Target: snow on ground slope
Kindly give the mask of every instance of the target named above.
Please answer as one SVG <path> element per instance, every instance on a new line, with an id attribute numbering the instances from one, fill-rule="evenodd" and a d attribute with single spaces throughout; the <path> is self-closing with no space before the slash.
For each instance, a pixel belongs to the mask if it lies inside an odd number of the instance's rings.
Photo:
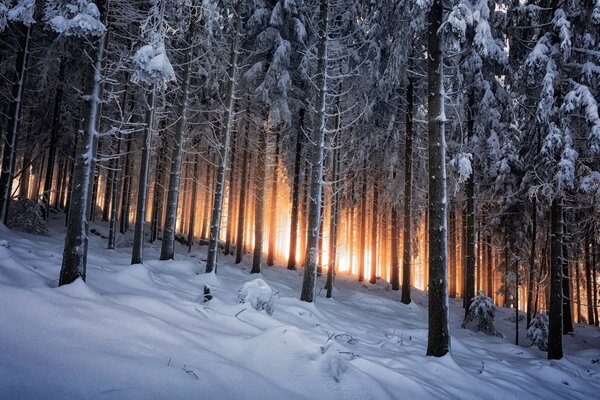
<path id="1" fill-rule="evenodd" d="M 105 240 L 95 235 L 91 237 L 87 284 L 81 281 L 57 289 L 64 231 L 57 224 L 49 237 L 32 236 L 0 227 L 0 399 L 355 399 L 500 399 L 513 398 L 595 399 L 600 391 L 600 333 L 597 328 L 577 325 L 575 335 L 565 337 L 566 358 L 550 362 L 536 348 L 514 345 L 512 310 L 499 310 L 498 327 L 507 337 L 493 337 L 460 328 L 463 311 L 460 301 L 451 301 L 452 354 L 440 359 L 425 357 L 427 333 L 427 295 L 414 291 L 414 302 L 407 306 L 399 303 L 399 293 L 389 291 L 386 284 L 359 284 L 347 277 L 338 277 L 334 300 L 320 296 L 314 305 L 298 301 L 302 274 L 280 267 L 266 268 L 261 276 L 249 275 L 249 266 L 234 266 L 230 258 L 221 257 L 218 275 L 204 275 L 204 250 L 177 249 L 176 261 L 158 262 L 159 247 L 147 246 L 144 266 L 130 266 L 130 249 L 105 250 Z M 277 294 L 272 315 L 238 302 L 238 291 L 243 284 L 261 277 Z M 214 299 L 202 304 L 204 284 L 210 286 Z M 523 323 L 521 343 L 527 344 Z"/>

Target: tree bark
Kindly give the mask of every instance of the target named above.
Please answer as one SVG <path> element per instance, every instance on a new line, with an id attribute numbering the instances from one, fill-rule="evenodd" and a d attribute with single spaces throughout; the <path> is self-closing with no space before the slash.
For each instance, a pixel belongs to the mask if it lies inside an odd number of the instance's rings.
<path id="1" fill-rule="evenodd" d="M 365 276 L 365 259 L 367 223 L 367 213 L 366 209 L 368 197 L 367 194 L 367 181 L 366 160 L 365 160 L 362 173 L 363 177 L 361 197 L 361 208 L 359 228 L 360 230 L 359 249 L 358 272 L 358 281 L 360 282 L 364 281 Z"/>
<path id="2" fill-rule="evenodd" d="M 407 110 L 406 121 L 405 144 L 404 185 L 404 215 L 403 238 L 403 266 L 402 295 L 401 300 L 403 304 L 411 304 L 411 295 L 410 290 L 412 255 L 411 248 L 412 241 L 411 232 L 411 217 L 412 211 L 411 207 L 412 195 L 412 175 L 413 119 L 414 93 L 414 87 L 412 79 L 409 79 L 407 90 Z"/>
<path id="3" fill-rule="evenodd" d="M 299 112 L 299 125 L 297 132 L 294 166 L 294 171 L 292 189 L 292 207 L 291 214 L 290 237 L 290 244 L 287 269 L 291 270 L 296 270 L 296 256 L 298 233 L 299 209 L 300 176 L 300 172 L 302 161 L 302 142 L 305 112 L 304 108 L 301 108 Z"/>
<path id="4" fill-rule="evenodd" d="M 334 147 L 332 159 L 332 190 L 331 213 L 328 268 L 326 286 L 326 298 L 332 298 L 334 279 L 336 273 L 337 255 L 338 228 L 340 204 L 340 166 L 341 128 L 341 118 L 340 99 L 338 96 L 337 105 L 337 111 L 335 123 L 335 132 Z"/>
<path id="5" fill-rule="evenodd" d="M 278 129 L 276 135 L 274 159 L 273 162 L 272 188 L 271 192 L 270 211 L 270 224 L 269 229 L 268 250 L 267 265 L 270 266 L 274 265 L 274 262 L 276 250 L 277 228 L 277 202 L 278 192 L 277 194 L 278 186 L 279 150 L 280 146 L 280 134 Z"/>
<path id="6" fill-rule="evenodd" d="M 144 143 L 142 149 L 142 156 L 140 166 L 139 183 L 138 187 L 136 213 L 134 233 L 134 239 L 132 253 L 132 260 L 131 264 L 143 264 L 143 249 L 144 233 L 146 210 L 148 177 L 152 145 L 152 138 L 154 126 L 155 114 L 155 102 L 156 88 L 153 84 L 148 93 L 147 106 L 145 121 Z"/>
<path id="7" fill-rule="evenodd" d="M 377 264 L 378 266 L 377 257 L 377 249 L 378 227 L 377 221 L 378 211 L 378 198 L 379 196 L 377 184 L 374 180 L 373 185 L 373 196 L 372 213 L 371 236 L 371 265 L 370 278 L 369 282 L 372 284 L 376 284 L 377 272 Z"/>
<path id="8" fill-rule="evenodd" d="M 242 148 L 243 150 L 242 165 L 240 187 L 237 229 L 235 264 L 239 264 L 242 260 L 244 251 L 244 228 L 246 204 L 247 188 L 248 175 L 247 171 L 248 165 L 248 137 L 250 126 L 250 116 L 246 115 L 246 126 L 244 134 L 244 139 Z"/>
<path id="9" fill-rule="evenodd" d="M 152 243 L 158 239 L 158 235 L 162 220 L 164 188 L 163 183 L 164 180 L 163 175 L 165 168 L 165 162 L 166 120 L 163 119 L 160 124 L 157 143 L 158 142 L 156 153 L 155 173 L 155 177 L 152 201 L 152 208 L 150 228 L 150 235 L 149 242 Z"/>
<path id="10" fill-rule="evenodd" d="M 563 261 L 562 272 L 563 298 L 562 302 L 563 306 L 563 334 L 573 333 L 573 323 L 571 301 L 571 281 L 570 277 L 569 264 L 568 249 L 566 245 L 563 240 Z"/>
<path id="11" fill-rule="evenodd" d="M 228 82 L 223 129 L 221 136 L 221 142 L 218 154 L 220 157 L 215 188 L 211 220 L 209 246 L 207 254 L 206 274 L 217 270 L 217 258 L 219 246 L 219 239 L 225 184 L 231 134 L 234 118 L 234 108 L 237 77 L 238 49 L 239 32 L 241 28 L 240 8 L 239 1 L 236 5 L 236 27 L 232 39 L 230 52 Z"/>
<path id="12" fill-rule="evenodd" d="M 118 191 L 120 179 L 121 165 L 121 158 L 122 144 L 123 138 L 121 133 L 117 137 L 116 158 L 114 164 L 114 172 L 112 177 L 113 181 L 112 183 L 111 204 L 109 228 L 108 245 L 108 249 L 115 249 L 116 240 L 118 200 L 119 191 Z"/>
<path id="13" fill-rule="evenodd" d="M 191 67 L 194 49 L 192 42 L 194 38 L 194 23 L 190 23 L 185 44 L 186 48 L 185 53 L 180 97 L 175 130 L 175 134 L 171 159 L 171 165 L 165 215 L 165 221 L 161 249 L 160 260 L 165 260 L 174 259 L 174 247 L 178 205 L 179 201 L 179 191 L 181 176 L 181 169 L 184 140 L 184 134 L 187 127 L 187 116 L 189 92 L 191 77 Z"/>
<path id="14" fill-rule="evenodd" d="M 43 214 L 45 219 L 48 219 L 49 215 L 50 201 L 52 186 L 54 175 L 54 167 L 56 160 L 56 151 L 59 137 L 59 133 L 61 110 L 63 91 L 64 69 L 64 60 L 61 58 L 58 75 L 58 81 L 54 101 L 53 118 L 51 132 L 50 145 L 48 155 L 47 165 L 44 183 L 43 196 L 42 200 L 43 204 Z M 58 187 L 60 183 L 60 175 L 56 182 Z M 58 198 L 58 192 L 57 190 L 55 198 Z"/>
<path id="15" fill-rule="evenodd" d="M 428 336 L 427 356 L 443 357 L 450 349 L 450 339 L 448 315 L 447 249 L 447 200 L 445 158 L 446 149 L 444 125 L 445 121 L 444 100 L 442 39 L 439 32 L 443 17 L 443 2 L 439 0 L 433 0 L 428 17 L 429 22 L 428 33 L 428 148 L 429 174 L 429 277 Z"/>
<path id="16" fill-rule="evenodd" d="M 563 289 L 562 285 L 563 281 L 562 275 L 563 271 L 563 208 L 562 199 L 557 195 L 552 201 L 551 212 L 551 251 L 550 294 L 549 317 L 548 352 L 548 359 L 561 359 L 563 355 L 562 335 L 563 331 L 563 304 Z"/>
<path id="17" fill-rule="evenodd" d="M 83 103 L 83 128 L 79 133 L 73 179 L 71 204 L 68 218 L 63 257 L 59 281 L 59 286 L 72 283 L 79 278 L 86 279 L 89 219 L 91 205 L 90 196 L 93 183 L 93 172 L 95 168 L 95 159 L 102 98 L 103 94 L 103 66 L 108 32 L 95 41 L 96 46 L 94 62 L 87 67 Z M 99 8 L 104 12 L 102 2 Z"/>
<path id="18" fill-rule="evenodd" d="M 237 173 L 236 168 L 235 158 L 236 154 L 236 145 L 238 141 L 237 137 L 238 133 L 233 139 L 232 145 L 230 162 L 228 204 L 227 218 L 226 239 L 224 250 L 224 255 L 232 254 L 232 249 L 231 249 L 234 225 L 234 216 L 235 188 L 235 174 Z"/>
<path id="19" fill-rule="evenodd" d="M 586 300 L 588 315 L 588 324 L 595 325 L 595 320 L 593 303 L 592 286 L 592 270 L 593 266 L 592 261 L 592 257 L 590 253 L 590 249 L 593 238 L 593 230 L 588 227 L 585 243 L 585 262 L 586 272 L 585 270 L 586 278 L 586 294 L 587 302 Z"/>
<path id="20" fill-rule="evenodd" d="M 319 240 L 319 229 L 321 222 L 321 193 L 323 189 L 323 174 L 325 145 L 324 141 L 325 135 L 327 78 L 328 52 L 328 0 L 321 0 L 318 28 L 318 45 L 316 83 L 316 87 L 318 91 L 315 106 L 316 113 L 314 121 L 313 136 L 313 141 L 315 145 L 311 166 L 310 199 L 306 254 L 305 258 L 306 262 L 304 273 L 301 297 L 301 301 L 313 302 L 315 297 L 317 260 Z"/>
<path id="21" fill-rule="evenodd" d="M 123 183 L 121 204 L 120 217 L 120 233 L 125 234 L 129 229 L 130 198 L 131 178 L 131 159 L 132 143 L 132 139 L 128 137 L 129 138 L 124 139 L 127 141 L 124 170 L 123 177 Z"/>
<path id="22" fill-rule="evenodd" d="M 527 308 L 527 327 L 529 327 L 531 322 L 533 309 L 533 304 L 534 286 L 536 270 L 535 262 L 536 252 L 537 228 L 537 201 L 536 197 L 533 197 L 532 204 L 532 227 L 531 246 L 529 260 L 529 274 L 528 285 Z"/>
<path id="23" fill-rule="evenodd" d="M 254 238 L 253 263 L 251 273 L 260 273 L 263 247 L 264 227 L 264 214 L 265 192 L 266 164 L 267 130 L 268 121 L 265 120 L 264 126 L 260 129 L 258 137 L 258 159 L 256 165 L 256 184 L 254 210 Z"/>
<path id="24" fill-rule="evenodd" d="M 192 252 L 191 251 L 193 244 L 196 225 L 196 211 L 197 197 L 198 187 L 199 165 L 199 158 L 197 152 L 194 159 L 193 174 L 191 178 L 192 192 L 191 202 L 190 219 L 187 238 L 188 252 Z"/>

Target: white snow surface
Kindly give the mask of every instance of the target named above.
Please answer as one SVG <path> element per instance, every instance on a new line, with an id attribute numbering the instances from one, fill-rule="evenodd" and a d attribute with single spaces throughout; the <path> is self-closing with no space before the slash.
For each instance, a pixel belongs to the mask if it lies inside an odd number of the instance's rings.
<path id="1" fill-rule="evenodd" d="M 177 248 L 176 261 L 157 261 L 161 244 L 147 246 L 144 266 L 130 266 L 130 249 L 105 250 L 106 240 L 91 234 L 87 280 L 57 288 L 64 238 L 63 222 L 56 220 L 46 238 L 13 231 L 0 225 L 0 240 L 9 242 L 0 247 L 0 399 L 316 399 L 589 399 L 596 398 L 600 390 L 600 331 L 595 327 L 576 325 L 575 334 L 565 336 L 565 359 L 548 362 L 544 353 L 528 345 L 524 321 L 520 328 L 522 346 L 514 346 L 514 310 L 498 309 L 496 325 L 506 338 L 495 337 L 461 328 L 463 311 L 460 300 L 450 300 L 452 344 L 451 354 L 441 358 L 426 357 L 427 327 L 427 297 L 423 292 L 413 291 L 413 304 L 402 305 L 398 292 L 389 291 L 387 283 L 357 284 L 352 277 L 338 276 L 333 300 L 324 298 L 323 277 L 318 279 L 319 295 L 315 304 L 300 302 L 301 272 L 279 267 L 265 268 L 260 276 L 249 274 L 249 265 L 234 266 L 231 257 L 221 257 L 218 275 L 204 273 L 204 248 L 187 253 L 183 247 Z M 238 288 L 258 277 L 279 293 L 272 316 L 238 301 Z M 205 284 L 210 286 L 214 298 L 206 303 L 199 302 Z M 101 233 L 107 231 L 105 226 L 95 226 Z"/>

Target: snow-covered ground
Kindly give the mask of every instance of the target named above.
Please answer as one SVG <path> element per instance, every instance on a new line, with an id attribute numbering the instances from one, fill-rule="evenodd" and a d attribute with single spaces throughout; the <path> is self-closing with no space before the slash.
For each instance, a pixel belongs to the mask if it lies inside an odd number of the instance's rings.
<path id="1" fill-rule="evenodd" d="M 57 289 L 64 232 L 58 221 L 48 237 L 32 236 L 0 227 L 0 399 L 318 399 L 417 399 L 436 398 L 459 399 L 597 399 L 600 392 L 600 329 L 576 325 L 575 335 L 565 336 L 565 358 L 558 361 L 546 361 L 545 354 L 527 344 L 523 322 L 520 348 L 514 345 L 514 322 L 509 322 L 512 310 L 499 310 L 496 326 L 506 335 L 502 339 L 460 328 L 463 312 L 460 301 L 451 301 L 452 353 L 440 359 L 425 357 L 427 332 L 427 296 L 415 290 L 412 305 L 401 305 L 398 293 L 387 290 L 387 284 L 359 284 L 349 277 L 338 277 L 334 299 L 325 299 L 323 290 L 314 305 L 299 301 L 301 274 L 281 267 L 265 268 L 262 276 L 250 275 L 248 265 L 234 266 L 231 258 L 221 257 L 218 275 L 204 275 L 204 249 L 177 249 L 176 261 L 158 262 L 159 245 L 146 247 L 144 266 L 130 266 L 130 248 L 107 251 L 105 239 L 91 235 L 87 283 L 79 282 Z M 273 315 L 254 310 L 250 304 L 238 302 L 238 290 L 247 282 L 260 277 L 276 291 Z M 204 284 L 211 286 L 213 299 L 202 304 Z"/>

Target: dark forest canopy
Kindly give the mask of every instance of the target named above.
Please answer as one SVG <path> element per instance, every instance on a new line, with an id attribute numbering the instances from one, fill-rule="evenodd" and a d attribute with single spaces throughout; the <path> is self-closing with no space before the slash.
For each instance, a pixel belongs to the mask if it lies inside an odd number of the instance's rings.
<path id="1" fill-rule="evenodd" d="M 332 295 L 334 272 L 355 274 L 360 281 L 388 280 L 393 290 L 403 289 L 402 302 L 411 303 L 410 286 L 430 291 L 429 356 L 448 352 L 447 296 L 464 298 L 467 319 L 471 300 L 482 290 L 498 304 L 527 311 L 527 323 L 541 312 L 549 312 L 549 358 L 562 358 L 561 335 L 578 322 L 598 323 L 598 276 L 600 257 L 600 1 L 372 0 L 95 0 L 1 0 L 0 5 L 0 133 L 2 137 L 2 171 L 0 179 L 0 219 L 10 227 L 22 227 L 27 203 L 38 204 L 40 221 L 64 211 L 67 228 L 60 285 L 86 277 L 87 243 L 90 222 L 108 221 L 108 248 L 132 246 L 132 264 L 143 263 L 144 242 L 161 240 L 161 260 L 176 258 L 174 242 L 208 247 L 207 272 L 218 272 L 219 254 L 251 258 L 254 273 L 278 261 L 291 269 L 304 268 L 302 300 L 314 302 L 317 275 L 327 273 L 328 296 Z"/>

